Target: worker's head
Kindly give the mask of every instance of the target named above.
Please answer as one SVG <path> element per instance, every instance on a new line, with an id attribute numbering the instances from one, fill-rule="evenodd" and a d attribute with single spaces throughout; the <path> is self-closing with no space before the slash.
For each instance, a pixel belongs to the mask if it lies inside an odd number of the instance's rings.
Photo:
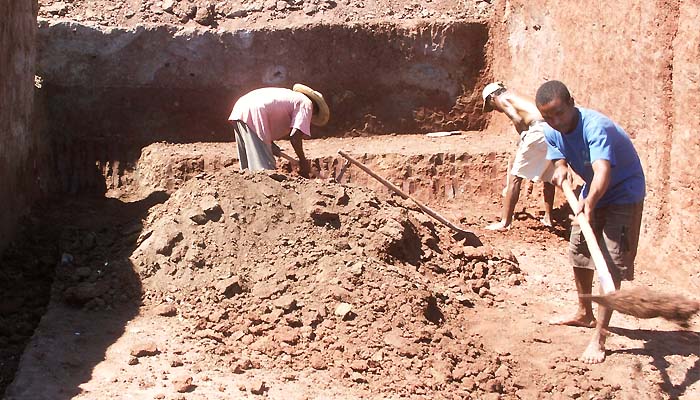
<path id="1" fill-rule="evenodd" d="M 574 104 L 574 100 L 566 86 L 561 82 L 556 80 L 552 80 L 541 85 L 537 91 L 536 96 L 536 105 L 546 122 L 554 129 L 564 134 L 570 133 L 576 128 L 578 121 L 577 111 Z"/>
<path id="2" fill-rule="evenodd" d="M 489 84 L 483 89 L 482 94 L 483 101 L 482 110 L 485 112 L 489 112 L 498 107 L 494 100 L 494 99 L 507 90 L 502 82 L 494 82 Z"/>
<path id="3" fill-rule="evenodd" d="M 297 83 L 293 85 L 293 90 L 302 93 L 311 99 L 314 105 L 313 109 L 312 124 L 319 126 L 323 126 L 328 122 L 330 115 L 329 108 L 323 96 L 320 92 L 316 91 L 305 85 Z"/>

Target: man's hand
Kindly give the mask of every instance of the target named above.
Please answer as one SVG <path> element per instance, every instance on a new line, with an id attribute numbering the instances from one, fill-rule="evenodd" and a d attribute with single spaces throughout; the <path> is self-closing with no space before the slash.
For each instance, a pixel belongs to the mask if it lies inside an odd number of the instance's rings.
<path id="1" fill-rule="evenodd" d="M 565 160 L 555 160 L 555 167 L 553 175 L 551 181 L 554 185 L 561 187 L 565 181 L 569 181 L 571 184 L 571 177 L 568 170 L 568 165 Z"/>
<path id="2" fill-rule="evenodd" d="M 574 214 L 572 220 L 574 222 L 579 215 L 583 215 L 590 225 L 592 220 L 593 216 L 594 207 L 591 206 L 591 202 L 587 199 L 583 199 L 578 202 L 576 210 L 573 210 Z"/>

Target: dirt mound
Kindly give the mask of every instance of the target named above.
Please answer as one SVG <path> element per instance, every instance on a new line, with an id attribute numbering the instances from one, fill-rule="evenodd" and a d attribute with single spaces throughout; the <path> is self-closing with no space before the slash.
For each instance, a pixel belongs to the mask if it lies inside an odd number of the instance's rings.
<path id="1" fill-rule="evenodd" d="M 427 217 L 396 198 L 381 197 L 367 190 L 287 177 L 278 173 L 249 174 L 227 169 L 215 174 L 202 174 L 184 184 L 168 201 L 152 208 L 131 259 L 143 283 L 145 303 L 197 322 L 187 336 L 193 340 L 203 340 L 214 363 L 241 372 L 254 368 L 329 369 L 334 377 L 367 386 L 374 392 L 397 391 L 408 395 L 446 389 L 459 392 L 514 392 L 516 388 L 510 378 L 513 365 L 506 355 L 489 354 L 477 339 L 462 329 L 470 322 L 460 312 L 476 303 L 493 304 L 494 298 L 488 287 L 497 282 L 518 285 L 524 278 L 510 253 L 485 246 L 477 249 L 465 247 Z"/>

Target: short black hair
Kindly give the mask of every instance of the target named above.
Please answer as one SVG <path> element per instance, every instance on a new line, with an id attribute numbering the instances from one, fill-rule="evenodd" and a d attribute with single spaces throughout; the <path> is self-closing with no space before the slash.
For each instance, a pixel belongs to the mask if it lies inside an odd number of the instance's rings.
<path id="1" fill-rule="evenodd" d="M 572 99 L 569 91 L 567 87 L 560 81 L 556 80 L 551 80 L 553 81 L 548 81 L 541 85 L 537 91 L 536 96 L 536 105 L 544 105 L 549 103 L 555 99 L 555 98 L 559 98 L 562 102 L 568 103 Z"/>

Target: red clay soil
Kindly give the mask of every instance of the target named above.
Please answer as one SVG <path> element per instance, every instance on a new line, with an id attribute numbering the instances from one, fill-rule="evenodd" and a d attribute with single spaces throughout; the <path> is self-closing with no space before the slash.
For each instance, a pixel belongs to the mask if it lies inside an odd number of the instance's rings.
<path id="1" fill-rule="evenodd" d="M 578 398 L 691 399 L 700 397 L 700 337 L 697 319 L 685 330 L 662 320 L 639 320 L 616 313 L 612 319 L 606 363 L 588 366 L 577 360 L 592 332 L 588 329 L 547 325 L 549 316 L 573 310 L 577 299 L 567 258 L 567 209 L 558 205 L 554 229 L 539 225 L 539 186 L 530 186 L 517 210 L 514 229 L 499 234 L 481 229 L 498 216 L 505 159 L 502 140 L 474 140 L 462 159 L 453 153 L 436 162 L 421 137 L 346 140 L 341 147 L 358 156 L 378 147 L 388 156 L 376 155 L 363 159 L 398 183 L 415 177 L 405 188 L 477 233 L 486 246 L 468 248 L 410 203 L 388 194 L 354 169 L 345 185 L 298 178 L 283 164 L 276 173 L 252 174 L 237 171 L 232 145 L 195 145 L 198 149 L 160 144 L 144 150 L 138 168 L 120 175 L 125 180 L 109 188 L 114 198 L 61 198 L 25 224 L 28 232 L 44 232 L 50 244 L 27 241 L 13 265 L 21 272 L 27 262 L 43 272 L 57 265 L 50 304 L 20 362 L 19 373 L 6 394 L 8 399 L 105 399 L 110 398 L 223 399 L 262 396 L 279 399 L 326 398 L 456 398 L 493 399 Z M 147 22 L 184 24 L 225 28 L 292 23 L 307 16 L 337 22 L 373 19 L 464 17 L 474 18 L 491 13 L 488 1 L 460 2 L 258 1 L 212 3 L 181 1 L 75 2 L 42 1 L 41 15 L 117 25 Z M 657 273 L 641 270 L 634 284 L 691 296 L 696 285 L 690 279 L 679 283 Z M 3 326 L 35 323 L 47 299 L 30 301 L 32 293 L 13 293 L 15 304 L 32 304 L 33 320 L 20 313 L 2 315 Z M 319 150 L 315 161 L 320 176 L 328 178 L 335 167 L 328 153 Z M 27 333 L 1 332 L 0 339 L 19 349 Z M 174 167 L 164 176 L 163 166 Z"/>
<path id="2" fill-rule="evenodd" d="M 379 398 L 403 396 L 429 398 L 694 398 L 700 389 L 694 364 L 699 360 L 697 322 L 692 320 L 689 332 L 659 320 L 637 320 L 615 314 L 607 363 L 591 367 L 576 361 L 590 333 L 589 329 L 547 326 L 547 317 L 573 308 L 576 298 L 566 258 L 566 209 L 557 208 L 555 229 L 546 229 L 538 224 L 539 200 L 525 195 L 511 232 L 493 233 L 480 229 L 498 213 L 498 202 L 483 196 L 478 204 L 438 201 L 439 209 L 474 230 L 486 245 L 478 248 L 467 247 L 405 200 L 357 187 L 302 179 L 283 171 L 254 175 L 221 165 L 189 175 L 167 191 L 130 199 L 68 199 L 36 222 L 61 227 L 59 251 L 64 260 L 57 268 L 51 304 L 22 360 L 19 374 L 7 393 L 7 399 L 148 397 L 174 399 L 213 399 L 265 395 L 272 398 Z M 181 153 L 188 160 L 222 157 L 231 144 L 174 145 L 175 152 L 160 143 L 145 151 L 139 174 L 154 176 Z M 640 270 L 637 285 L 654 282 L 656 290 L 672 290 L 664 280 Z M 424 138 L 413 135 L 394 144 L 416 150 Z M 343 145 L 350 153 L 363 154 L 363 138 Z M 471 152 L 476 157 L 483 142 L 479 140 Z"/>

